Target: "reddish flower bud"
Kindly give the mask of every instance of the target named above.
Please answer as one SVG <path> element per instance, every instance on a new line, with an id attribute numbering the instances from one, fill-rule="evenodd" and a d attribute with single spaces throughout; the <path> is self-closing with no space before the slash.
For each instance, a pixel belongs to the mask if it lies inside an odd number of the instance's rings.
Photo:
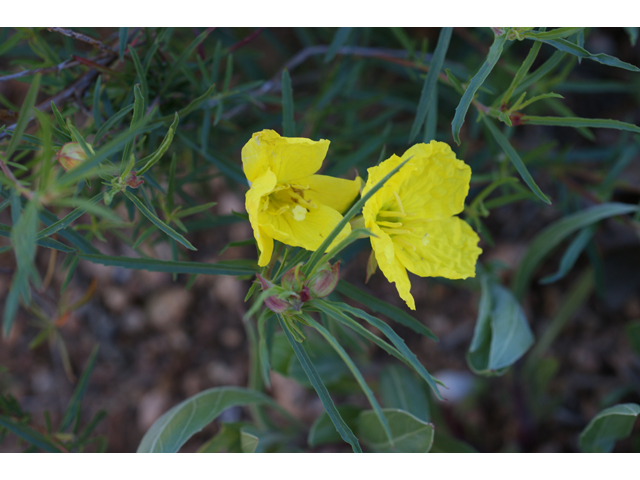
<path id="1" fill-rule="evenodd" d="M 312 298 L 323 298 L 330 294 L 336 288 L 339 278 L 340 260 L 332 266 L 328 263 L 319 268 L 316 272 L 310 279 L 308 283 L 309 291 Z"/>
<path id="2" fill-rule="evenodd" d="M 275 313 L 282 313 L 290 309 L 291 305 L 287 302 L 281 299 L 276 295 L 273 295 L 266 298 L 264 302 L 267 307 L 268 308 Z M 256 276 L 264 292 L 275 286 L 272 282 L 263 278 L 259 273 Z"/>
<path id="3" fill-rule="evenodd" d="M 125 184 L 132 188 L 136 188 L 145 182 L 144 181 L 144 180 L 138 178 L 135 171 L 131 171 L 123 180 Z"/>
<path id="4" fill-rule="evenodd" d="M 86 160 L 87 155 L 78 142 L 69 142 L 61 147 L 57 154 L 57 159 L 61 166 L 67 171 L 71 169 Z"/>
<path id="5" fill-rule="evenodd" d="M 303 285 L 305 278 L 300 271 L 302 265 L 298 265 L 288 270 L 283 276 L 281 282 L 282 286 L 287 290 L 295 291 L 296 292 L 300 291 Z"/>

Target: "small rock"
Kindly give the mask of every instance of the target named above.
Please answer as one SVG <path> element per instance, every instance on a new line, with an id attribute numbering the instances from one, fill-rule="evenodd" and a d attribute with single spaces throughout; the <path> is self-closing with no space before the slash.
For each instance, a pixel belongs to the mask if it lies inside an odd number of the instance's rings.
<path id="1" fill-rule="evenodd" d="M 135 334 L 139 333 L 144 330 L 145 326 L 145 317 L 144 313 L 141 309 L 137 308 L 131 308 L 124 313 L 122 317 L 122 328 L 125 333 L 130 334 Z"/>
<path id="2" fill-rule="evenodd" d="M 160 330 L 169 330 L 176 326 L 185 319 L 186 313 L 192 300 L 192 294 L 180 287 L 176 287 L 164 291 L 151 297 L 147 304 L 147 311 L 150 320 L 153 326 Z"/>
<path id="3" fill-rule="evenodd" d="M 169 408 L 170 400 L 168 393 L 162 390 L 154 390 L 143 395 L 139 401 L 137 410 L 138 410 L 137 420 L 139 430 L 146 432 L 159 417 Z"/>
<path id="4" fill-rule="evenodd" d="M 129 297 L 128 292 L 124 289 L 120 287 L 113 286 L 109 286 L 101 290 L 102 294 L 104 303 L 108 309 L 112 311 L 117 313 L 121 313 L 128 306 L 129 302 Z"/>
<path id="5" fill-rule="evenodd" d="M 242 306 L 245 294 L 246 294 L 244 283 L 231 276 L 218 276 L 213 286 L 213 292 L 215 297 L 218 301 L 229 309 L 236 309 Z"/>
<path id="6" fill-rule="evenodd" d="M 219 339 L 221 344 L 225 347 L 230 349 L 234 349 L 238 347 L 242 344 L 244 338 L 242 332 L 238 328 L 230 327 L 226 327 L 221 329 L 219 333 Z"/>
<path id="7" fill-rule="evenodd" d="M 212 382 L 217 385 L 241 385 L 243 380 L 242 375 L 237 369 L 221 361 L 213 361 L 206 366 L 207 375 Z"/>
<path id="8" fill-rule="evenodd" d="M 31 379 L 32 383 L 32 387 L 35 392 L 40 394 L 45 393 L 53 389 L 55 382 L 54 376 L 49 369 L 41 368 L 36 370 Z"/>

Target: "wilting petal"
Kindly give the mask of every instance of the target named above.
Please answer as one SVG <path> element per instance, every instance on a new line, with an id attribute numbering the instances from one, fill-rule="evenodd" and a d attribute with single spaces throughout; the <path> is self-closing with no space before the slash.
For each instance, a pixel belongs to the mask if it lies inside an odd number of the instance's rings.
<path id="1" fill-rule="evenodd" d="M 252 138 L 242 149 L 243 168 L 248 180 L 252 182 L 269 168 L 275 173 L 279 183 L 288 183 L 300 178 L 307 177 L 315 173 L 320 169 L 322 162 L 326 155 L 330 142 L 326 140 L 314 141 L 303 138 L 294 138 L 282 137 L 276 132 L 272 130 L 265 130 L 253 134 Z"/>
<path id="2" fill-rule="evenodd" d="M 246 200 L 245 205 L 258 247 L 260 251 L 260 256 L 258 262 L 259 266 L 264 266 L 268 264 L 273 250 L 273 239 L 260 227 L 258 219 L 259 219 L 263 197 L 271 193 L 276 185 L 276 175 L 268 169 L 264 174 L 256 178 L 246 195 Z"/>
<path id="3" fill-rule="evenodd" d="M 301 247 L 312 251 L 317 249 L 334 228 L 342 219 L 342 215 L 335 210 L 324 205 L 319 206 L 307 212 L 299 221 L 289 211 L 279 215 L 271 215 L 267 213 L 261 213 L 259 217 L 260 225 L 270 237 L 288 245 Z M 352 231 L 348 223 L 346 226 L 334 241 L 331 246 L 345 238 Z"/>
<path id="4" fill-rule="evenodd" d="M 414 234 L 401 236 L 402 245 L 396 242 L 396 255 L 406 269 L 420 276 L 437 276 L 452 279 L 462 279 L 475 276 L 475 270 L 477 259 L 482 251 L 477 245 L 479 240 L 478 236 L 467 223 L 457 217 L 452 217 L 441 220 L 428 222 Z M 415 247 L 415 251 L 411 248 L 409 246 Z"/>
<path id="5" fill-rule="evenodd" d="M 305 198 L 318 205 L 321 204 L 332 208 L 342 213 L 353 203 L 359 192 L 361 183 L 360 177 L 353 180 L 349 180 L 321 175 L 312 175 L 308 177 L 297 181 L 300 185 L 310 187 L 305 192 Z"/>

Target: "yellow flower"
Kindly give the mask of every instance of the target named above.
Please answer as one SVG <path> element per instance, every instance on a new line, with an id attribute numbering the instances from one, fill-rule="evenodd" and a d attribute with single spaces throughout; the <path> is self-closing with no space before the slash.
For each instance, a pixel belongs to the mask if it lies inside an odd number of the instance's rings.
<path id="1" fill-rule="evenodd" d="M 265 267 L 271 259 L 274 239 L 286 244 L 315 251 L 342 218 L 341 213 L 349 207 L 359 193 L 360 178 L 353 181 L 315 174 L 320 168 L 329 146 L 329 140 L 312 141 L 308 139 L 282 137 L 272 129 L 255 133 L 242 150 L 243 169 L 251 186 L 246 195 L 246 207 L 260 252 L 258 264 Z M 332 244 L 339 242 L 351 232 L 348 224 Z"/>
<path id="2" fill-rule="evenodd" d="M 475 265 L 481 249 L 477 247 L 479 238 L 467 223 L 455 216 L 464 209 L 464 200 L 468 193 L 471 170 L 463 161 L 456 159 L 455 154 L 447 144 L 431 140 L 431 144 L 419 144 L 412 147 L 400 158 L 394 155 L 376 167 L 368 169 L 368 178 L 363 195 L 405 159 L 412 157 L 383 187 L 366 202 L 363 211 L 365 226 L 378 237 L 371 237 L 374 255 L 380 268 L 387 279 L 395 283 L 399 294 L 411 309 L 415 310 L 415 303 L 410 291 L 410 283 L 407 270 L 419 276 L 438 276 L 453 279 L 460 279 L 475 276 Z"/>

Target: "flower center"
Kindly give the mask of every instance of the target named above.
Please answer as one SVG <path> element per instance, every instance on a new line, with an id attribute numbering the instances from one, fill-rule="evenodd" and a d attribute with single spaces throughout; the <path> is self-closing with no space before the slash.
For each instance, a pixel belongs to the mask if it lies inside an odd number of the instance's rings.
<path id="1" fill-rule="evenodd" d="M 261 211 L 274 216 L 285 215 L 290 215 L 295 221 L 303 221 L 310 210 L 318 207 L 304 197 L 305 191 L 309 189 L 308 186 L 293 184 L 278 184 L 275 188 L 269 195 L 263 198 L 263 203 Z"/>
<path id="2" fill-rule="evenodd" d="M 416 247 L 409 242 L 402 238 L 402 235 L 406 235 L 414 233 L 414 229 L 409 226 L 411 222 L 415 220 L 417 213 L 406 212 L 402 203 L 400 196 L 394 191 L 394 200 L 381 209 L 378 213 L 376 220 L 377 225 L 386 233 L 391 236 L 394 242 L 403 248 L 415 251 Z"/>

